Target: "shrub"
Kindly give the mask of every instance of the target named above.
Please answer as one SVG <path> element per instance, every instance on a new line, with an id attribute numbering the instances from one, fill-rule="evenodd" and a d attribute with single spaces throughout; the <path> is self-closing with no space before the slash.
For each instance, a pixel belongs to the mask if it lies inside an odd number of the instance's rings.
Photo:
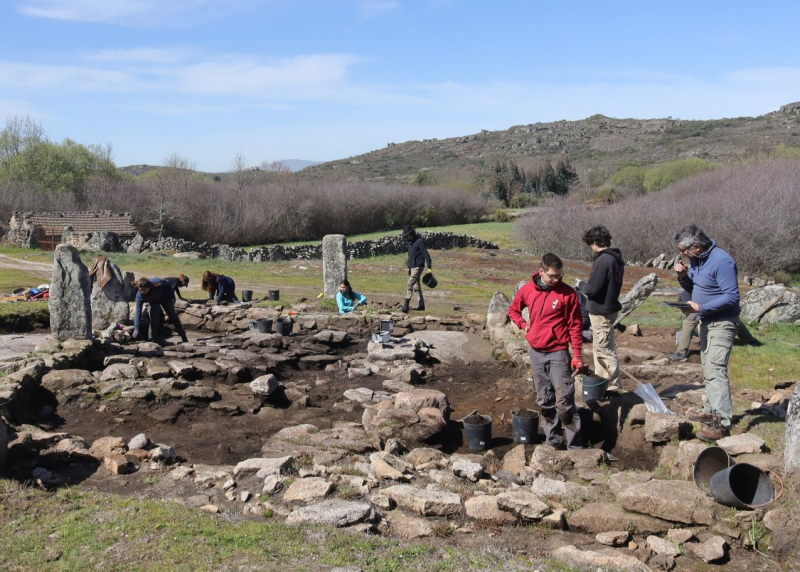
<path id="1" fill-rule="evenodd" d="M 639 193 L 644 193 L 644 183 L 646 172 L 645 168 L 635 165 L 626 165 L 610 177 L 607 186 L 614 187 L 621 187 Z"/>
<path id="2" fill-rule="evenodd" d="M 503 209 L 497 209 L 494 214 L 494 221 L 501 223 L 511 222 L 512 218 L 508 212 Z"/>
<path id="3" fill-rule="evenodd" d="M 659 191 L 676 182 L 696 175 L 705 172 L 717 169 L 721 166 L 704 159 L 692 158 L 688 158 L 669 162 L 659 165 L 647 170 L 644 179 L 644 188 L 646 192 L 652 192 Z"/>
<path id="4" fill-rule="evenodd" d="M 794 272 L 800 269 L 800 209 L 800 161 L 773 160 L 752 166 L 735 166 L 707 172 L 674 184 L 659 193 L 635 197 L 604 207 L 570 204 L 568 200 L 553 198 L 532 216 L 520 219 L 516 226 L 518 237 L 532 253 L 554 252 L 565 258 L 590 260 L 590 251 L 581 240 L 584 230 L 596 225 L 606 225 L 614 238 L 614 246 L 619 247 L 627 261 L 643 261 L 663 253 L 677 253 L 672 240 L 674 233 L 687 224 L 695 222 L 735 258 L 741 272 L 771 274 L 779 270 Z"/>

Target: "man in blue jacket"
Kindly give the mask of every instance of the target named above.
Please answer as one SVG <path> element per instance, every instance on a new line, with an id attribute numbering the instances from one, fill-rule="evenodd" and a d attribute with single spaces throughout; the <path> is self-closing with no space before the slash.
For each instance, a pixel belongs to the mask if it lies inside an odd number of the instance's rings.
<path id="1" fill-rule="evenodd" d="M 158 278 L 142 278 L 137 281 L 136 309 L 135 313 L 133 337 L 137 340 L 140 336 L 141 316 L 144 303 L 147 302 L 149 306 L 149 338 L 163 345 L 165 340 L 161 337 L 162 315 L 162 307 L 170 321 L 176 328 L 183 342 L 188 342 L 188 338 L 175 310 L 175 295 L 171 284 L 164 279 Z"/>
<path id="2" fill-rule="evenodd" d="M 689 303 L 692 312 L 697 313 L 700 320 L 700 345 L 704 384 L 706 388 L 702 411 L 689 410 L 688 418 L 708 425 L 697 433 L 697 437 L 706 442 L 713 442 L 729 435 L 733 414 L 728 365 L 733 342 L 739 327 L 740 301 L 736 263 L 730 255 L 719 247 L 697 225 L 689 225 L 678 232 L 673 239 L 681 254 L 690 259 L 690 266 L 686 266 L 682 260 L 675 265 L 678 282 L 691 296 Z"/>

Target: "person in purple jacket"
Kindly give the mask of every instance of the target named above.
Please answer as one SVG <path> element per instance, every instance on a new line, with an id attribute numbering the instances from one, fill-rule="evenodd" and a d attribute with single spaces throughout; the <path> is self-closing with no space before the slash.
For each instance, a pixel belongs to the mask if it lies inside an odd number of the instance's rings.
<path id="1" fill-rule="evenodd" d="M 730 434 L 733 412 L 728 367 L 731 350 L 739 327 L 740 301 L 736 264 L 732 257 L 712 240 L 697 225 L 688 225 L 675 234 L 674 241 L 682 256 L 689 257 L 690 263 L 687 267 L 682 260 L 675 265 L 678 282 L 691 295 L 689 311 L 698 314 L 700 322 L 700 337 L 701 361 L 706 392 L 702 411 L 689 410 L 688 418 L 708 425 L 697 433 L 697 437 L 706 442 L 714 442 Z"/>

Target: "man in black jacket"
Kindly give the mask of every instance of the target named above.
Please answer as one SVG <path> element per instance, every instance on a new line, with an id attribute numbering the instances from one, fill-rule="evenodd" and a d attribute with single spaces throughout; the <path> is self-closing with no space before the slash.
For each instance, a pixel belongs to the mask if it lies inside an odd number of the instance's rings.
<path id="1" fill-rule="evenodd" d="M 431 267 L 431 258 L 421 236 L 415 231 L 414 227 L 410 225 L 406 225 L 403 230 L 402 234 L 403 238 L 409 242 L 408 259 L 407 263 L 408 271 L 407 292 L 401 310 L 406 313 L 409 311 L 409 304 L 414 292 L 417 291 L 419 295 L 419 304 L 416 310 L 420 311 L 425 310 L 425 306 L 420 281 L 425 264 L 430 271 Z"/>
<path id="2" fill-rule="evenodd" d="M 587 307 L 593 331 L 594 374 L 609 380 L 609 388 L 617 390 L 620 386 L 620 372 L 613 327 L 621 307 L 619 299 L 624 273 L 624 263 L 619 249 L 610 248 L 612 238 L 607 228 L 603 226 L 596 226 L 586 231 L 583 236 L 583 240 L 594 252 L 594 262 L 588 280 L 578 282 L 578 288 L 588 299 Z"/>

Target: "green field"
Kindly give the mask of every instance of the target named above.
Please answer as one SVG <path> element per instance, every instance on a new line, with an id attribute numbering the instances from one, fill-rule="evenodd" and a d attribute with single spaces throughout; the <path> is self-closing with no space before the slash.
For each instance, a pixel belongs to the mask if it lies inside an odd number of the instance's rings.
<path id="1" fill-rule="evenodd" d="M 434 227 L 418 227 L 417 232 L 450 232 L 458 234 L 464 234 L 492 242 L 503 248 L 515 248 L 519 246 L 513 237 L 513 222 L 504 223 L 488 222 Z M 352 235 L 347 237 L 348 241 L 372 240 L 388 236 L 400 235 L 400 231 L 394 231 L 379 231 L 371 233 Z M 287 246 L 310 244 L 321 244 L 320 240 L 314 241 L 303 241 L 288 243 L 283 243 Z M 248 248 L 258 248 L 254 246 Z"/>

